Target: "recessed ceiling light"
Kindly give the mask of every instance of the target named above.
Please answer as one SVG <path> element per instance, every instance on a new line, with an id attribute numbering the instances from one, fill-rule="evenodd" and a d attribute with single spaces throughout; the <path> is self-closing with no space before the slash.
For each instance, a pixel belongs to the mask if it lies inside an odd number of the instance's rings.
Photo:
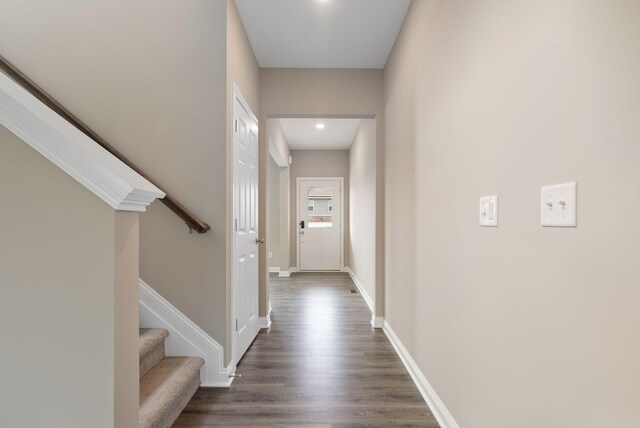
<path id="1" fill-rule="evenodd" d="M 320 130 L 325 128 L 327 126 L 323 123 L 318 123 L 314 126 L 318 129 L 320 129 Z"/>

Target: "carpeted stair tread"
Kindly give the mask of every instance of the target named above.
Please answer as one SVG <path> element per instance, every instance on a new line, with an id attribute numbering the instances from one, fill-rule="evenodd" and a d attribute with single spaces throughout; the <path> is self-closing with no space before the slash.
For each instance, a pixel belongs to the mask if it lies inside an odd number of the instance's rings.
<path id="1" fill-rule="evenodd" d="M 197 357 L 167 357 L 147 373 L 140 381 L 140 404 L 139 427 L 170 427 L 196 391 L 200 382 L 199 371 L 204 363 L 204 359 Z"/>
<path id="2" fill-rule="evenodd" d="M 168 331 L 164 329 L 160 329 L 140 328 L 139 331 L 139 357 L 142 358 L 150 351 L 160 344 L 164 342 L 165 338 L 169 335 Z"/>

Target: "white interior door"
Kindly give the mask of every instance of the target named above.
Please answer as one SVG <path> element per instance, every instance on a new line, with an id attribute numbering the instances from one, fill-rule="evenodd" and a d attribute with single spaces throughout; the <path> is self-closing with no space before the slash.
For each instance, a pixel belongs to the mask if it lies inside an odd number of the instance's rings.
<path id="1" fill-rule="evenodd" d="M 233 294 L 234 322 L 233 359 L 236 364 L 242 357 L 256 336 L 259 330 L 258 301 L 258 253 L 259 249 L 258 216 L 258 122 L 234 84 L 233 160 L 234 164 L 233 204 L 234 208 L 234 241 Z"/>
<path id="2" fill-rule="evenodd" d="M 298 200 L 298 222 L 300 270 L 307 271 L 331 271 L 342 270 L 342 179 L 299 179 Z"/>

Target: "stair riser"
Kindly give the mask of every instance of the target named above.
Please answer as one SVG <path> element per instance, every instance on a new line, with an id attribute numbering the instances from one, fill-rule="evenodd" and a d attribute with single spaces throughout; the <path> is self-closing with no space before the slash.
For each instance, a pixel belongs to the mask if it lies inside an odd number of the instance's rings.
<path id="1" fill-rule="evenodd" d="M 144 356 L 140 358 L 139 362 L 140 370 L 140 379 L 165 358 L 165 354 L 164 341 L 159 343 L 148 352 Z"/>
<path id="2" fill-rule="evenodd" d="M 200 375 L 199 370 L 191 379 L 188 384 L 167 408 L 160 418 L 154 422 L 149 424 L 140 423 L 139 428 L 170 428 L 180 415 L 199 387 L 200 383 Z"/>

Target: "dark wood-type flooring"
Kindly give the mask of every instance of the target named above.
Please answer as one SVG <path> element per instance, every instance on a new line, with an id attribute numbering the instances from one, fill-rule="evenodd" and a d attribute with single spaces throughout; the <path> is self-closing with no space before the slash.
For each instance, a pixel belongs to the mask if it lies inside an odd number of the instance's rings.
<path id="1" fill-rule="evenodd" d="M 257 427 L 384 427 L 407 426 L 434 428 L 438 425 L 384 333 L 370 327 L 371 314 L 362 296 L 348 291 L 356 288 L 348 275 L 341 273 L 297 273 L 288 278 L 272 277 L 270 283 L 270 300 L 273 307 L 271 329 L 261 331 L 237 367 L 243 378 L 235 379 L 230 389 L 200 388 L 174 425 L 178 427 L 232 426 Z"/>

